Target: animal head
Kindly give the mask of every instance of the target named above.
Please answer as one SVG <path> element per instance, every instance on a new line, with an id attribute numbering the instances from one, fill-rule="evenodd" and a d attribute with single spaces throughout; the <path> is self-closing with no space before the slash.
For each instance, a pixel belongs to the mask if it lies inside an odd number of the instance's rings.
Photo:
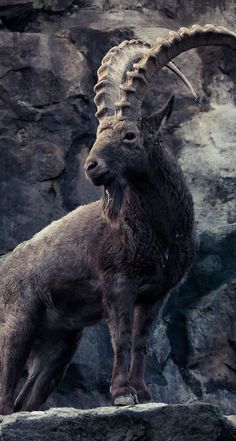
<path id="1" fill-rule="evenodd" d="M 157 149 L 155 141 L 159 139 L 159 133 L 161 128 L 169 117 L 173 109 L 174 97 L 172 97 L 162 109 L 154 113 L 149 117 L 144 117 L 135 121 L 127 119 L 120 119 L 113 116 L 109 117 L 102 121 L 99 130 L 99 134 L 87 159 L 86 164 L 86 172 L 88 176 L 95 185 L 104 185 L 107 189 L 113 181 L 117 181 L 124 185 L 128 182 L 132 183 L 143 178 L 152 171 L 154 157 Z"/>
<path id="2" fill-rule="evenodd" d="M 87 175 L 95 185 L 104 185 L 106 196 L 105 207 L 109 206 L 109 201 L 115 201 L 116 208 L 113 214 L 117 215 L 122 205 L 122 196 L 125 185 L 129 182 L 139 181 L 148 174 L 152 174 L 153 160 L 155 161 L 155 149 L 158 143 L 160 129 L 171 114 L 174 100 L 173 96 L 162 109 L 147 118 L 141 118 L 140 114 L 141 106 L 151 84 L 162 68 L 167 67 L 177 74 L 196 97 L 195 92 L 186 78 L 172 61 L 178 54 L 195 47 L 209 45 L 224 45 L 236 50 L 236 34 L 220 26 L 206 25 L 202 27 L 194 24 L 190 29 L 182 28 L 177 32 L 169 32 L 167 38 L 158 38 L 153 47 L 139 40 L 126 41 L 111 49 L 104 58 L 98 71 L 98 82 L 95 87 L 95 103 L 97 107 L 97 116 L 99 123 L 96 140 L 85 163 L 85 170 Z"/>

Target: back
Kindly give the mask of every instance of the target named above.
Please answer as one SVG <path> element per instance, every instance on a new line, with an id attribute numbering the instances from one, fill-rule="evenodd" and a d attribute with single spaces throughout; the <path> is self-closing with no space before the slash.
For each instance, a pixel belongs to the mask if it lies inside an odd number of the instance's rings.
<path id="1" fill-rule="evenodd" d="M 75 273 L 81 278 L 86 277 L 91 268 L 91 253 L 93 248 L 93 244 L 105 228 L 106 222 L 101 216 L 101 201 L 97 201 L 93 203 L 79 207 L 62 218 L 53 222 L 34 236 L 33 238 L 18 245 L 13 252 L 7 256 L 0 268 L 0 274 L 2 283 L 23 277 L 26 278 L 27 273 L 44 279 L 46 285 L 50 282 L 49 278 L 73 278 Z"/>

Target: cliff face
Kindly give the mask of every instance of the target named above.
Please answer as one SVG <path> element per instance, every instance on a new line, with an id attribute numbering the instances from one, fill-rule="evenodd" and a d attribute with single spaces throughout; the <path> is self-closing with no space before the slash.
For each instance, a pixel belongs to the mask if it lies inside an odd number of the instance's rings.
<path id="1" fill-rule="evenodd" d="M 96 81 L 96 72 L 105 51 L 127 38 L 141 38 L 152 43 L 159 36 L 165 35 L 168 29 L 177 29 L 182 25 L 213 23 L 227 26 L 231 29 L 235 27 L 236 9 L 234 0 L 189 1 L 185 0 L 136 1 L 100 0 L 0 0 L 0 7 L 0 191 L 1 210 L 0 229 L 0 253 L 4 254 L 10 251 L 20 242 L 29 238 L 54 219 L 61 217 L 78 205 L 99 198 L 99 191 L 84 179 L 83 164 L 87 153 L 94 140 L 96 128 L 95 111 L 93 103 L 93 87 Z M 235 297 L 236 279 L 236 225 L 235 130 L 236 110 L 235 106 L 236 56 L 228 49 L 210 47 L 190 51 L 178 57 L 177 62 L 199 93 L 199 102 L 195 102 L 181 83 L 167 71 L 161 73 L 145 102 L 144 111 L 148 112 L 159 107 L 173 93 L 176 97 L 175 110 L 165 134 L 166 143 L 175 153 L 183 168 L 194 197 L 196 217 L 200 238 L 200 251 L 190 274 L 178 290 L 172 293 L 155 328 L 150 347 L 147 371 L 147 380 L 155 400 L 170 403 L 183 403 L 201 400 L 220 405 L 225 413 L 234 413 L 236 408 L 236 329 L 235 325 L 236 303 Z M 103 324 L 87 330 L 63 384 L 49 400 L 46 406 L 71 406 L 84 408 L 110 404 L 109 395 L 109 381 L 111 373 L 112 355 L 107 328 Z"/>

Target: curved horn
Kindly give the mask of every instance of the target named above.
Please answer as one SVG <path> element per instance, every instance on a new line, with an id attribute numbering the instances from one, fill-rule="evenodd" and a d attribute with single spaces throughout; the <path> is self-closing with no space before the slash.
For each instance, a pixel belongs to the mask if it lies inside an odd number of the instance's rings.
<path id="1" fill-rule="evenodd" d="M 147 92 L 149 85 L 152 80 L 167 63 L 181 53 L 190 49 L 201 46 L 214 45 L 218 45 L 227 46 L 236 50 L 236 34 L 221 26 L 216 27 L 212 25 L 208 24 L 202 27 L 198 25 L 194 25 L 190 28 L 180 28 L 178 32 L 169 32 L 167 38 L 158 38 L 155 44 L 149 53 L 142 58 L 139 62 L 133 65 L 133 70 L 127 73 L 127 80 L 120 88 L 120 101 L 116 103 L 116 112 L 118 117 L 124 118 L 137 119 L 144 98 Z"/>
<path id="2" fill-rule="evenodd" d="M 97 111 L 96 115 L 100 123 L 104 117 L 114 115 L 115 111 L 115 103 L 119 98 L 120 86 L 127 69 L 133 61 L 142 58 L 144 55 L 149 53 L 151 49 L 151 45 L 140 40 L 132 40 L 128 41 L 125 41 L 118 46 L 111 48 L 103 59 L 100 67 L 98 70 L 98 81 L 94 88 L 96 94 L 94 100 L 97 107 Z M 197 97 L 196 93 L 187 79 L 177 66 L 172 61 L 166 66 L 177 75 L 188 88 L 195 97 Z"/>
<path id="3" fill-rule="evenodd" d="M 109 50 L 103 59 L 100 67 L 98 70 L 98 81 L 94 88 L 96 94 L 94 99 L 97 109 L 96 117 L 98 118 L 99 122 L 106 116 L 112 116 L 115 112 L 115 103 L 119 96 L 119 87 L 122 82 L 123 77 L 127 69 L 131 63 L 133 61 L 141 58 L 150 51 L 151 46 L 148 44 L 140 40 L 132 40 L 128 41 L 125 41 L 118 46 L 116 46 Z"/>
<path id="4" fill-rule="evenodd" d="M 191 92 L 195 99 L 198 99 L 198 95 L 197 94 L 193 88 L 191 84 L 184 74 L 182 72 L 178 66 L 172 61 L 171 61 L 164 67 L 167 67 L 178 76 L 185 85 L 189 90 Z"/>

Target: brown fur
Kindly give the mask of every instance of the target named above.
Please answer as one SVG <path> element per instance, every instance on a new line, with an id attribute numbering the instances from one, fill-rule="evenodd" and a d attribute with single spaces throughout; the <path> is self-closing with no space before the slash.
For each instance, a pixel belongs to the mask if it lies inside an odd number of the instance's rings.
<path id="1" fill-rule="evenodd" d="M 138 124 L 124 120 L 120 121 L 112 116 L 101 129 L 86 163 L 86 172 L 95 185 L 104 185 L 104 194 L 102 199 L 94 203 L 80 207 L 36 234 L 32 239 L 21 244 L 6 258 L 1 268 L 0 302 L 3 306 L 0 339 L 0 414 L 10 413 L 14 410 L 37 410 L 61 380 L 76 349 L 84 327 L 96 323 L 105 316 L 109 327 L 114 353 L 114 361 L 111 385 L 111 395 L 116 404 L 134 403 L 137 396 L 140 401 L 150 400 L 150 396 L 144 381 L 145 363 L 148 339 L 160 305 L 170 290 L 179 283 L 190 267 L 196 246 L 193 230 L 193 205 L 191 196 L 185 184 L 181 170 L 175 160 L 163 145 L 158 130 L 165 116 L 170 114 L 174 102 L 170 101 L 162 113 L 143 120 Z M 25 364 L 28 363 L 28 378 L 19 395 L 15 397 L 16 386 Z"/>

